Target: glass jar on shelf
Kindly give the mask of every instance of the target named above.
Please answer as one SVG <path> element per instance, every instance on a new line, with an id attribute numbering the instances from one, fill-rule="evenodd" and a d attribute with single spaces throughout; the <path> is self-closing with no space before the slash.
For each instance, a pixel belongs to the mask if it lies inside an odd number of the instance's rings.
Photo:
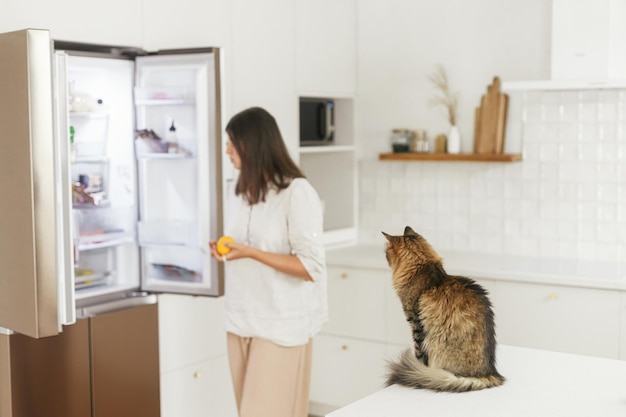
<path id="1" fill-rule="evenodd" d="M 429 152 L 430 149 L 426 134 L 426 130 L 419 129 L 417 130 L 413 130 L 411 137 L 410 144 L 410 148 L 411 152 L 425 153 Z"/>
<path id="2" fill-rule="evenodd" d="M 390 139 L 392 147 L 393 153 L 404 153 L 409 152 L 410 148 L 409 143 L 410 143 L 411 133 L 408 129 L 397 128 L 392 130 L 392 134 Z"/>

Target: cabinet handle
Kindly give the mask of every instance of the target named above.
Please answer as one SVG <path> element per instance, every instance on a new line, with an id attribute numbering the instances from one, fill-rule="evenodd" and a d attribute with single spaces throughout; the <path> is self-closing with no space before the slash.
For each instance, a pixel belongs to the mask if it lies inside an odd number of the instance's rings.
<path id="1" fill-rule="evenodd" d="M 346 272 L 342 272 L 344 273 L 341 273 L 340 277 L 343 279 L 345 279 L 349 276 L 348 275 Z"/>
<path id="2" fill-rule="evenodd" d="M 202 373 L 199 371 L 195 371 L 193 375 L 194 378 L 197 379 L 201 378 L 202 377 Z"/>
<path id="3" fill-rule="evenodd" d="M 343 350 L 347 350 L 348 348 L 348 346 L 344 344 L 344 345 L 341 346 L 342 351 Z"/>
<path id="4" fill-rule="evenodd" d="M 549 297 L 551 301 L 552 300 L 557 300 L 558 298 L 558 294 L 556 293 L 551 293 Z"/>

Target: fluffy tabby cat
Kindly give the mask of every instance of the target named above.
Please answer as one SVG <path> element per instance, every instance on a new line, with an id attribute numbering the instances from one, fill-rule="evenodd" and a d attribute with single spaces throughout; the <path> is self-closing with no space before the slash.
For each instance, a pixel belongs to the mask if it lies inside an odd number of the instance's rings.
<path id="1" fill-rule="evenodd" d="M 386 253 L 387 262 L 391 268 L 393 286 L 402 304 L 404 312 L 413 332 L 414 350 L 408 349 L 402 354 L 397 362 L 390 362 L 387 385 L 398 384 L 414 388 L 425 388 L 437 391 L 459 392 L 484 389 L 501 385 L 505 379 L 497 372 L 495 359 L 496 345 L 494 325 L 494 315 L 486 291 L 474 281 L 466 277 L 450 276 L 444 270 L 441 258 L 424 238 L 407 226 L 402 236 L 394 236 L 383 233 L 387 240 Z"/>

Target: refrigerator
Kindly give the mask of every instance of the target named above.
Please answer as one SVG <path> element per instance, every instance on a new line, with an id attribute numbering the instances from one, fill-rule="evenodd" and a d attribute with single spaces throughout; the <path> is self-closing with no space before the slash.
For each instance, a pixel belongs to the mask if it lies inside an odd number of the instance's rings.
<path id="1" fill-rule="evenodd" d="M 208 241 L 221 235 L 223 190 L 222 160 L 223 150 L 221 58 L 219 48 L 147 52 L 137 48 L 85 44 L 53 40 L 48 30 L 29 29 L 0 34 L 0 165 L 0 326 L 6 334 L 16 333 L 37 339 L 57 335 L 80 318 L 94 317 L 107 312 L 156 303 L 156 294 L 169 293 L 214 296 L 223 295 L 223 266 L 211 260 Z"/>

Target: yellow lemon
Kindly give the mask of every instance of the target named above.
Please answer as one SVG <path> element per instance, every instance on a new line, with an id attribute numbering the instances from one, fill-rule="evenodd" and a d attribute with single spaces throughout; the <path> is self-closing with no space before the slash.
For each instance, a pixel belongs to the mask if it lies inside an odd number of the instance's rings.
<path id="1" fill-rule="evenodd" d="M 229 236 L 223 236 L 218 239 L 218 240 L 216 244 L 216 248 L 217 252 L 221 255 L 224 255 L 230 252 L 231 250 L 232 249 L 225 245 L 226 242 L 230 243 L 235 242 L 233 238 Z"/>

